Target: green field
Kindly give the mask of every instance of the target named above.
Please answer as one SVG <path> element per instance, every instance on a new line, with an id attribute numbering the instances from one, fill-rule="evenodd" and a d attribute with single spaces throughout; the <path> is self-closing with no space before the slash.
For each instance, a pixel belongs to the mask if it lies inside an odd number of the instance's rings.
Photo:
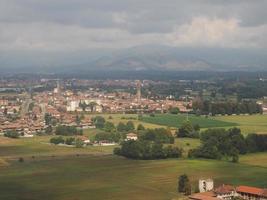
<path id="1" fill-rule="evenodd" d="M 127 123 L 128 121 L 132 121 L 137 128 L 137 125 L 141 123 L 142 124 L 147 128 L 157 128 L 162 127 L 162 126 L 155 124 L 151 123 L 147 123 L 143 121 L 142 122 L 138 120 L 138 115 L 136 114 L 99 114 L 99 116 L 103 116 L 106 120 L 111 122 L 115 124 L 116 125 L 120 122 Z M 95 115 L 90 115 L 93 116 L 97 116 Z M 111 116 L 111 120 L 110 118 Z"/>
<path id="2" fill-rule="evenodd" d="M 240 156 L 240 162 L 236 164 L 227 161 L 205 160 L 176 159 L 141 161 L 135 160 L 131 160 L 112 155 L 114 146 L 108 147 L 96 147 L 90 146 L 82 148 L 63 147 L 49 144 L 49 139 L 54 136 L 40 136 L 32 138 L 9 139 L 11 138 L 0 137 L 0 199 L 9 200 L 33 200 L 37 199 L 62 200 L 83 200 L 88 199 L 99 200 L 106 199 L 115 200 L 120 199 L 139 200 L 150 200 L 179 199 L 182 197 L 176 192 L 177 184 L 177 177 L 182 174 L 187 173 L 195 186 L 199 178 L 214 178 L 216 186 L 223 183 L 237 185 L 241 184 L 262 187 L 266 187 L 267 183 L 267 153 L 249 154 L 244 156 Z M 261 115 L 256 115 L 252 116 L 227 116 L 211 118 L 189 116 L 193 123 L 198 123 L 202 128 L 213 127 L 227 127 L 238 126 L 244 131 L 257 130 L 258 133 L 264 133 L 267 128 L 267 116 Z M 170 123 L 174 123 L 173 127 L 177 127 L 185 120 L 185 116 L 181 115 L 156 115 L 156 117 L 150 117 L 146 116 L 142 119 L 154 120 L 153 122 L 147 121 L 139 121 L 137 119 L 131 119 L 135 124 L 142 123 L 148 128 L 166 126 Z M 174 145 L 184 148 L 185 154 L 190 149 L 197 147 L 200 143 L 199 139 L 177 138 Z M 132 117 L 137 117 L 137 115 L 112 115 L 112 119 L 108 119 L 110 115 L 104 115 L 106 119 L 116 124 L 120 121 L 127 122 Z M 101 130 L 93 129 L 84 130 L 85 135 L 93 139 L 96 133 L 101 132 Z M 18 162 L 18 157 L 23 157 L 25 162 Z M 156 125 L 160 122 L 165 124 Z M 121 118 L 126 116 L 126 120 Z"/>
<path id="3" fill-rule="evenodd" d="M 26 157 L 24 156 L 29 157 L 33 156 L 37 157 L 42 156 L 59 156 L 73 154 L 71 155 L 82 154 L 111 154 L 113 150 L 114 146 L 105 147 L 99 146 L 96 147 L 90 146 L 83 148 L 66 147 L 49 144 L 49 139 L 54 136 L 37 136 L 39 137 L 27 138 L 13 139 L 2 137 L 0 137 L 0 158 L 17 158 L 21 156 Z"/>
<path id="4" fill-rule="evenodd" d="M 180 127 L 183 122 L 187 119 L 187 116 L 186 115 L 178 114 L 180 115 L 162 114 L 158 114 L 153 117 L 147 115 L 142 117 L 141 120 L 142 121 L 148 123 L 172 127 Z M 202 128 L 222 127 L 226 127 L 237 126 L 238 124 L 236 123 L 223 121 L 215 119 L 202 117 L 199 116 L 199 117 L 191 115 L 190 114 L 188 119 L 194 124 L 198 124 Z"/>
<path id="5" fill-rule="evenodd" d="M 0 199 L 10 200 L 14 199 L 19 200 L 23 199 L 28 200 L 42 199 L 57 200 L 66 200 L 70 199 L 80 200 L 91 199 L 95 200 L 102 199 L 130 199 L 150 200 L 178 199 L 179 197 L 176 191 L 177 183 L 177 177 L 186 172 L 195 185 L 199 178 L 214 178 L 216 184 L 226 183 L 231 184 L 243 184 L 264 187 L 267 183 L 267 174 L 266 159 L 264 165 L 256 166 L 250 164 L 258 155 L 245 156 L 244 163 L 241 157 L 241 164 L 234 164 L 229 162 L 206 160 L 177 160 L 177 159 L 153 161 L 142 161 L 130 160 L 110 155 L 108 156 L 75 156 L 41 159 L 26 159 L 23 164 L 16 161 L 11 161 L 8 166 L 2 166 L 0 176 Z"/>
<path id="6" fill-rule="evenodd" d="M 215 117 L 214 119 L 223 121 L 228 122 L 232 122 L 237 123 L 239 128 L 241 129 L 242 133 L 246 134 L 250 133 L 267 134 L 267 115 L 240 115 L 238 116 L 225 116 Z"/>
<path id="7" fill-rule="evenodd" d="M 176 192 L 177 182 L 177 178 L 180 174 L 187 173 L 194 184 L 196 184 L 199 178 L 214 178 L 217 185 L 222 183 L 235 184 L 243 184 L 264 187 L 267 183 L 267 153 L 263 153 L 241 156 L 239 165 L 224 161 L 204 160 L 170 159 L 166 160 L 143 161 L 131 160 L 111 155 L 113 147 L 88 147 L 79 149 L 75 148 L 63 147 L 47 144 L 51 136 L 39 137 L 19 139 L 12 139 L 0 137 L 0 199 L 11 200 L 17 200 L 53 199 L 58 200 L 73 199 L 77 200 L 90 199 L 131 199 L 179 199 L 181 196 Z M 199 140 L 195 139 L 175 139 L 175 145 L 182 147 L 186 151 L 199 145 Z M 97 130 L 92 129 L 85 132 L 90 138 Z M 23 157 L 25 162 L 18 162 L 18 157 Z"/>

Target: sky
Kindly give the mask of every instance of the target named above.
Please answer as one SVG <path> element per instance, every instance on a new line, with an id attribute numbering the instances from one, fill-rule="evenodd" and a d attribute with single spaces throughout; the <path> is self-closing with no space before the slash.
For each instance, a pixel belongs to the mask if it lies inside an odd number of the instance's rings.
<path id="1" fill-rule="evenodd" d="M 65 51 L 80 51 L 88 49 L 118 49 L 150 44 L 166 45 L 178 47 L 200 47 L 227 48 L 267 50 L 267 0 L 0 0 L 0 52 L 44 51 Z"/>

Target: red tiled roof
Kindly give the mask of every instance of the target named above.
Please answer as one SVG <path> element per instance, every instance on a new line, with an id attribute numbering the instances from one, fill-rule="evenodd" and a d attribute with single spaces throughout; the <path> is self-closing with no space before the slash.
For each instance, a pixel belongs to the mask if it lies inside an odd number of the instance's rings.
<path id="1" fill-rule="evenodd" d="M 189 197 L 190 199 L 197 200 L 219 200 L 219 198 L 217 198 L 213 192 L 205 192 L 201 193 L 197 193 L 190 196 Z"/>
<path id="2" fill-rule="evenodd" d="M 240 186 L 238 187 L 237 188 L 237 192 L 242 193 L 240 192 L 245 193 L 261 196 L 267 196 L 267 191 L 263 189 L 254 187 L 246 186 Z"/>
<path id="3" fill-rule="evenodd" d="M 230 193 L 236 189 L 232 186 L 230 185 L 223 185 L 215 189 L 215 192 L 218 194 L 226 194 Z"/>

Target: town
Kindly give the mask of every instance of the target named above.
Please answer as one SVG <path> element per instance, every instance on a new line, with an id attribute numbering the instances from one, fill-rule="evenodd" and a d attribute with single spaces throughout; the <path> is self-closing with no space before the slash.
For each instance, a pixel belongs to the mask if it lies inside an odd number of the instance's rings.
<path id="1" fill-rule="evenodd" d="M 5 91 L 0 100 L 0 122 L 1 124 L 0 133 L 4 134 L 7 131 L 13 130 L 22 133 L 25 138 L 40 133 L 44 132 L 47 127 L 46 118 L 51 117 L 54 121 L 54 125 L 61 125 L 74 126 L 83 129 L 94 127 L 93 123 L 90 117 L 83 114 L 120 113 L 161 113 L 167 113 L 172 107 L 178 110 L 182 113 L 189 113 L 192 109 L 192 101 L 183 97 L 179 100 L 175 100 L 171 98 L 161 99 L 142 97 L 141 90 L 142 85 L 148 85 L 150 81 L 129 81 L 125 80 L 105 81 L 102 83 L 105 87 L 118 86 L 126 86 L 137 93 L 132 93 L 118 90 L 110 92 L 104 91 L 97 88 L 89 88 L 79 92 L 68 89 L 68 84 L 59 80 L 45 80 L 41 79 L 37 85 L 31 86 L 37 90 L 44 86 L 50 85 L 52 90 L 36 92 L 32 91 L 28 92 L 26 88 L 19 88 L 22 92 L 18 94 L 11 93 L 7 95 Z M 90 87 L 91 81 L 81 80 L 71 82 L 77 87 Z M 11 83 L 6 83 L 0 86 L 10 88 L 7 90 L 14 90 Z M 83 115 L 82 119 L 77 121 L 77 117 Z M 94 86 L 97 82 L 92 81 Z"/>

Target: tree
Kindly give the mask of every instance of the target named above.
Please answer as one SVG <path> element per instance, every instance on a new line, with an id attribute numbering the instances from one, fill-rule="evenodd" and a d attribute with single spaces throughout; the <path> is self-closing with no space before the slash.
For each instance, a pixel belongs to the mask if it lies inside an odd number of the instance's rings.
<path id="1" fill-rule="evenodd" d="M 178 180 L 178 192 L 181 193 L 186 193 L 188 189 L 189 178 L 188 177 L 186 174 L 184 174 L 180 176 Z"/>
<path id="2" fill-rule="evenodd" d="M 75 142 L 75 138 L 71 137 L 66 139 L 65 144 L 70 145 L 71 145 Z"/>
<path id="3" fill-rule="evenodd" d="M 177 135 L 177 137 L 182 137 L 197 138 L 199 137 L 199 135 L 198 131 L 199 127 L 197 126 L 195 127 L 197 130 L 195 130 L 191 122 L 192 121 L 187 120 L 185 121 L 184 121 L 176 133 Z"/>
<path id="4" fill-rule="evenodd" d="M 44 116 L 45 120 L 45 124 L 47 125 L 51 125 L 52 120 L 52 116 L 48 113 L 45 113 L 45 118 Z"/>
<path id="5" fill-rule="evenodd" d="M 53 130 L 52 126 L 50 124 L 47 128 L 46 126 L 45 133 L 47 134 L 51 134 Z"/>
<path id="6" fill-rule="evenodd" d="M 60 125 L 56 127 L 55 134 L 58 135 L 70 136 L 75 135 L 82 135 L 83 133 L 84 132 L 80 129 L 79 131 L 76 127 L 72 126 L 71 126 Z"/>
<path id="7" fill-rule="evenodd" d="M 64 144 L 65 141 L 63 137 L 61 136 L 57 137 L 54 137 L 50 139 L 50 143 L 57 144 Z"/>
<path id="8" fill-rule="evenodd" d="M 239 159 L 239 155 L 237 150 L 233 152 L 232 155 L 232 162 L 234 163 L 238 163 Z"/>
<path id="9" fill-rule="evenodd" d="M 138 132 L 139 131 L 141 131 L 145 130 L 145 127 L 141 124 L 139 124 L 137 127 Z"/>
<path id="10" fill-rule="evenodd" d="M 180 111 L 178 107 L 173 107 L 169 109 L 169 112 L 172 114 L 178 114 Z"/>
<path id="11" fill-rule="evenodd" d="M 77 115 L 76 114 L 75 121 L 78 126 L 81 122 L 81 118 Z"/>
<path id="12" fill-rule="evenodd" d="M 117 126 L 117 130 L 118 132 L 122 132 L 127 131 L 127 127 L 124 123 L 120 122 L 119 123 Z"/>
<path id="13" fill-rule="evenodd" d="M 89 105 L 91 112 L 94 112 L 95 108 L 95 106 L 98 104 L 95 102 L 90 102 Z"/>
<path id="14" fill-rule="evenodd" d="M 105 122 L 105 118 L 101 116 L 97 116 L 92 119 L 96 127 L 97 128 L 101 129 L 104 128 Z"/>
<path id="15" fill-rule="evenodd" d="M 84 144 L 84 142 L 79 138 L 78 137 L 75 141 L 75 147 L 78 148 L 82 148 Z"/>
<path id="16" fill-rule="evenodd" d="M 4 134 L 5 137 L 14 138 L 19 138 L 20 134 L 16 131 L 15 131 L 11 130 L 13 131 L 8 131 L 5 133 Z"/>
<path id="17" fill-rule="evenodd" d="M 105 122 L 104 129 L 104 130 L 108 132 L 112 132 L 115 131 L 116 128 L 115 127 L 113 123 L 111 122 Z"/>
<path id="18" fill-rule="evenodd" d="M 84 102 L 80 102 L 79 104 L 79 108 L 80 106 L 84 112 L 85 110 L 86 109 L 88 105 Z"/>
<path id="19" fill-rule="evenodd" d="M 128 121 L 126 124 L 126 127 L 127 131 L 131 131 L 135 129 L 134 123 L 132 121 Z"/>

